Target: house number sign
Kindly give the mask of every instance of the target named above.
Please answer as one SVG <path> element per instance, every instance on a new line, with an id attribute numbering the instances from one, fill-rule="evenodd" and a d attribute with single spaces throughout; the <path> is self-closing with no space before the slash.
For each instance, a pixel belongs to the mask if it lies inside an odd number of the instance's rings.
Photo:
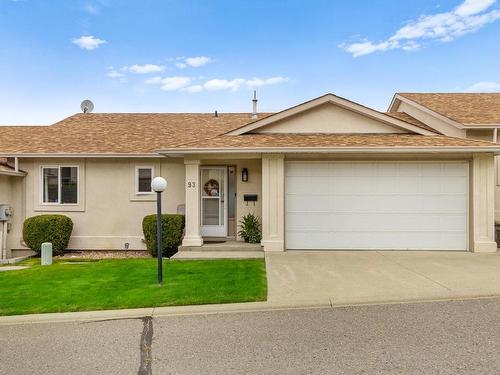
<path id="1" fill-rule="evenodd" d="M 196 182 L 192 181 L 188 181 L 188 188 L 195 188 L 196 186 Z"/>

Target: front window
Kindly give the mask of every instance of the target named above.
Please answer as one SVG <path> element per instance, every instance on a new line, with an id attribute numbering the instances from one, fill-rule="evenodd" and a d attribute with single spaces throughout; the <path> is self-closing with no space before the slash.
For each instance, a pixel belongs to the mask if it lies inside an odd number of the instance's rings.
<path id="1" fill-rule="evenodd" d="M 42 202 L 45 204 L 78 204 L 78 167 L 74 166 L 51 166 L 49 167 L 42 167 Z"/>
<path id="2" fill-rule="evenodd" d="M 148 194 L 152 193 L 152 189 L 151 184 L 154 174 L 154 169 L 151 167 L 136 167 L 136 194 Z"/>

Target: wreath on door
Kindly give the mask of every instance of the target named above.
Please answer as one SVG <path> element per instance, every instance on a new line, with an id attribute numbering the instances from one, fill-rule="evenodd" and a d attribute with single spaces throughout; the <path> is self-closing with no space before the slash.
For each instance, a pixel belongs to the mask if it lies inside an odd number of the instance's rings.
<path id="1" fill-rule="evenodd" d="M 219 182 L 214 179 L 209 179 L 204 185 L 204 189 L 205 193 L 209 196 L 219 196 Z"/>

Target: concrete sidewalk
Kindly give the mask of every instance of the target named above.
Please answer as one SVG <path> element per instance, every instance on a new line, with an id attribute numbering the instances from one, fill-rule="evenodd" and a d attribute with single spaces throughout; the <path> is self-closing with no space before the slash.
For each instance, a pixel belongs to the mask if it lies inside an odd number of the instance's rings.
<path id="1" fill-rule="evenodd" d="M 469 298 L 500 296 L 500 253 L 480 254 L 467 252 L 407 251 L 290 251 L 283 253 L 266 253 L 266 262 L 268 281 L 268 300 L 274 304 L 287 303 L 291 305 L 322 304 L 347 304 Z"/>

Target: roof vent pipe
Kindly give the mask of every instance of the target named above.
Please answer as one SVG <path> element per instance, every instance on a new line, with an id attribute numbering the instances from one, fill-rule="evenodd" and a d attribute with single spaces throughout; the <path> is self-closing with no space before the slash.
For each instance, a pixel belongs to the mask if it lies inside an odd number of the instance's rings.
<path id="1" fill-rule="evenodd" d="M 256 90 L 254 90 L 253 101 L 252 99 L 253 104 L 252 119 L 256 119 L 257 117 L 257 103 L 258 101 L 256 95 Z"/>
<path id="2" fill-rule="evenodd" d="M 214 115 L 214 117 L 218 117 L 218 112 L 219 111 L 215 110 Z"/>

